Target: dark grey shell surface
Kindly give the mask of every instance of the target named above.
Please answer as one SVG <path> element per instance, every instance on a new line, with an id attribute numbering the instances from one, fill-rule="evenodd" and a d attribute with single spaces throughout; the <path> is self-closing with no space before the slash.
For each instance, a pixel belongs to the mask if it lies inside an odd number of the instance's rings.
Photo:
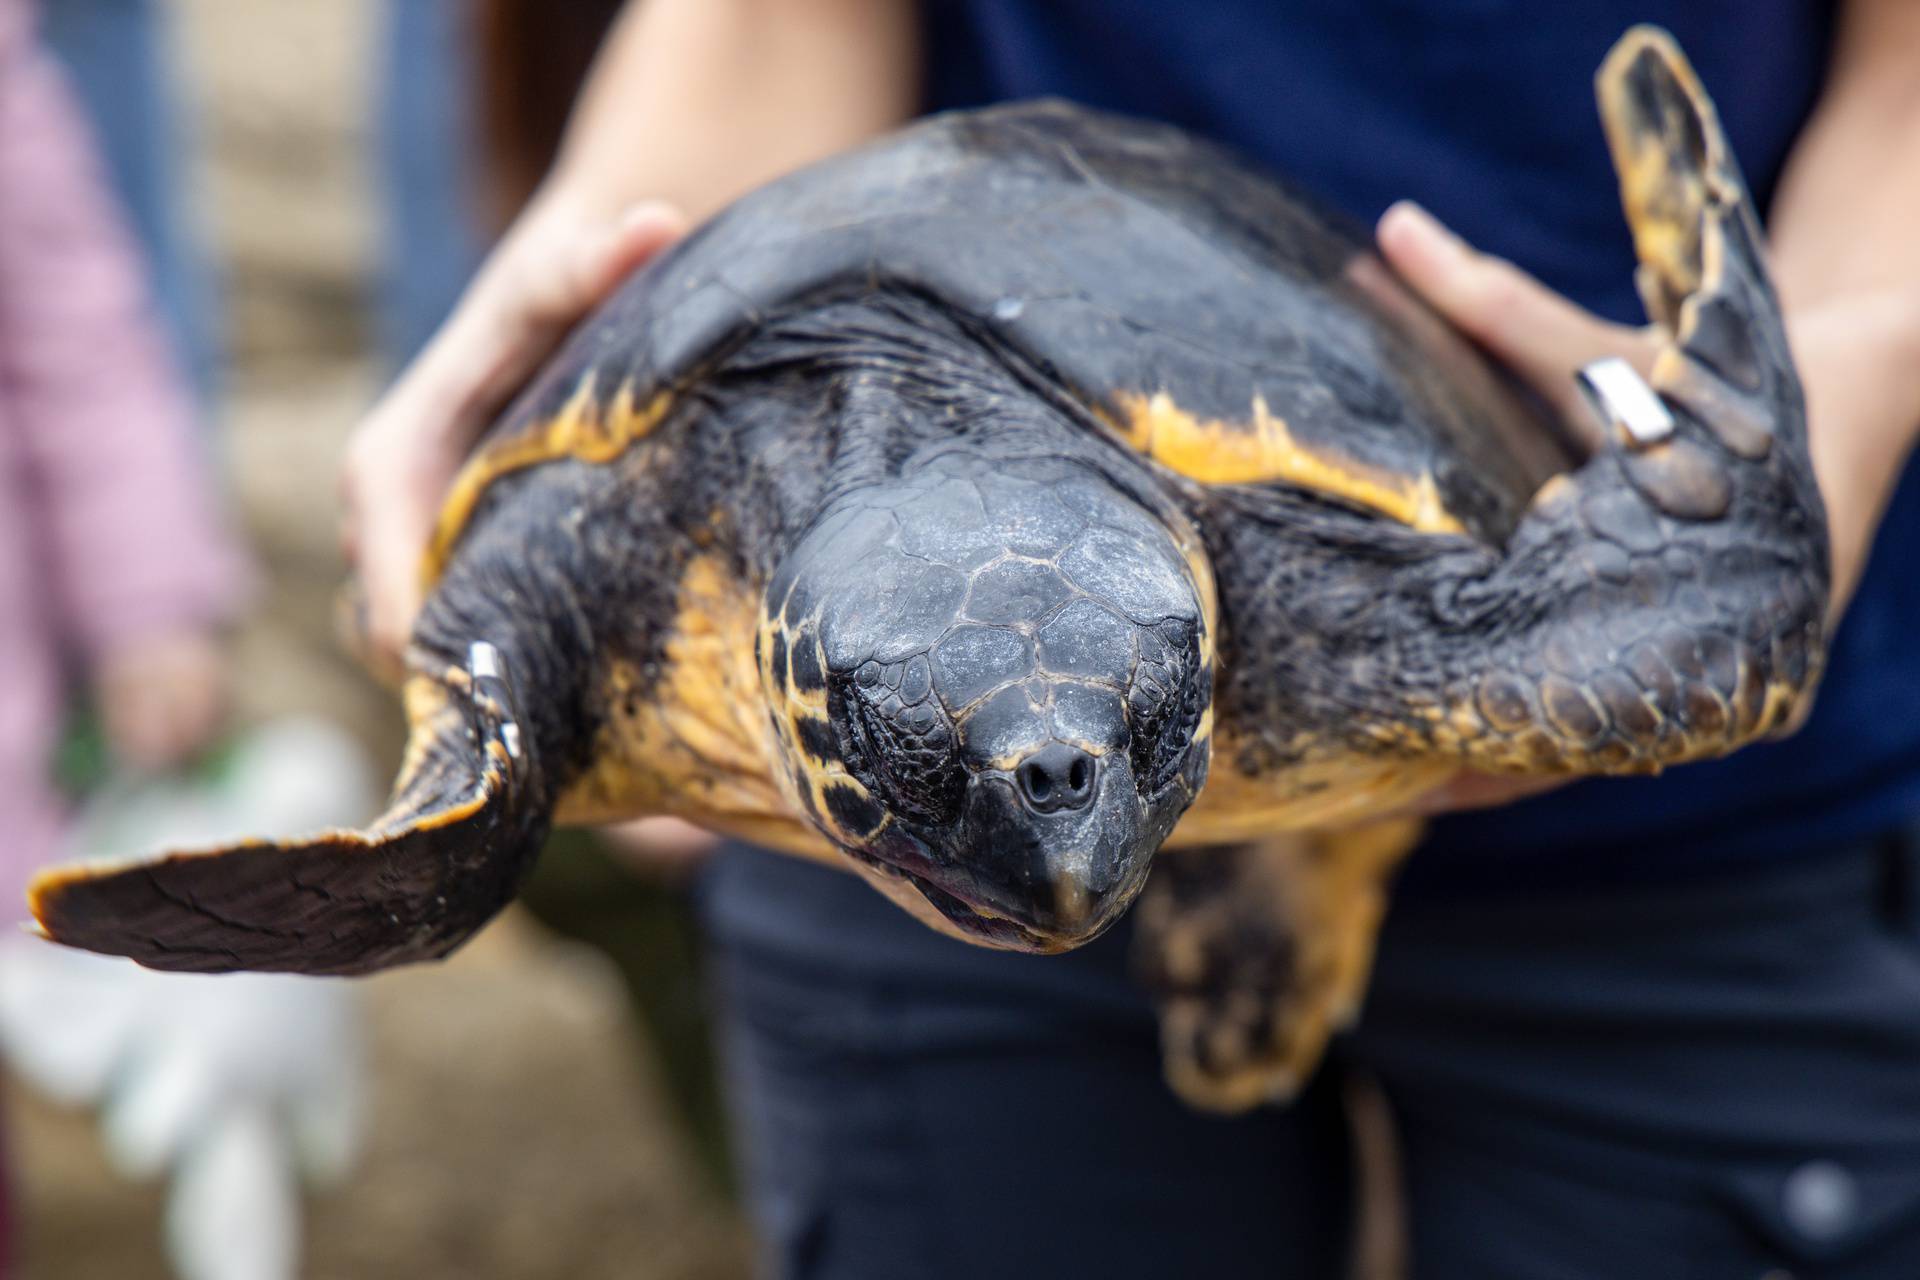
<path id="1" fill-rule="evenodd" d="M 581 331 L 497 430 L 509 434 L 558 410 L 590 369 L 601 396 L 624 384 L 643 403 L 653 392 L 694 388 L 767 322 L 840 300 L 899 290 L 927 298 L 1112 422 L 1137 400 L 1164 393 L 1185 413 L 1232 430 L 1245 427 L 1258 400 L 1298 444 L 1378 474 L 1432 477 L 1445 508 L 1467 530 L 1498 541 L 1542 480 L 1568 463 L 1555 434 L 1509 390 L 1485 359 L 1417 303 L 1349 227 L 1234 156 L 1178 130 L 1045 100 L 931 118 L 874 144 L 780 179 L 730 206 L 641 273 Z"/>

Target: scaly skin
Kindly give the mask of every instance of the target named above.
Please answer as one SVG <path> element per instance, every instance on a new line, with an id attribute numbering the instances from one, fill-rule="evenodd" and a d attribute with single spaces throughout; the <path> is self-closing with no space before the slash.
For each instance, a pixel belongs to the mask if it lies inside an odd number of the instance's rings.
<path id="1" fill-rule="evenodd" d="M 1374 557 L 1377 591 L 1293 602 L 1267 578 L 1256 589 L 1223 571 L 1223 592 L 1255 609 L 1326 610 L 1292 635 L 1349 638 L 1306 696 L 1351 716 L 1353 753 L 1448 759 L 1477 769 L 1520 774 L 1625 774 L 1721 755 L 1795 723 L 1809 702 L 1823 663 L 1829 575 L 1825 514 L 1810 465 L 1803 400 L 1764 263 L 1755 214 L 1706 96 L 1668 37 L 1640 28 L 1619 43 L 1598 76 L 1598 94 L 1642 264 L 1642 292 L 1667 339 L 1649 379 L 1676 421 L 1671 438 L 1645 447 L 1616 436 L 1582 467 L 1543 486 L 1503 549 L 1378 535 L 1365 549 L 1322 535 L 1349 560 Z M 1194 1104 L 1233 1111 L 1292 1094 L 1318 1062 L 1328 1034 L 1358 1002 L 1387 879 L 1410 844 L 1365 827 L 1337 839 L 1303 834 L 1205 853 L 1195 868 L 1169 859 L 1143 901 L 1139 967 L 1161 996 L 1168 1079 Z M 1221 704 L 1265 696 L 1280 726 L 1316 713 L 1295 682 L 1241 660 Z M 1301 557 L 1263 555 L 1247 544 L 1258 517 L 1233 524 L 1241 540 L 1223 565 L 1295 566 Z M 1242 747 L 1256 771 L 1281 747 L 1255 740 Z M 1298 661 L 1283 648 L 1269 663 Z M 1234 497 L 1248 507 L 1273 498 Z"/>
<path id="2" fill-rule="evenodd" d="M 803 788 L 852 758 L 822 735 L 865 725 L 866 789 L 909 787 L 900 809 L 940 815 L 945 783 L 906 757 L 940 744 L 902 652 L 898 706 L 879 649 L 847 658 L 880 721 L 790 679 L 804 627 L 861 594 L 824 574 L 826 603 L 774 626 L 765 591 L 808 531 L 848 495 L 902 485 L 908 469 L 962 454 L 987 486 L 1022 458 L 1086 469 L 1096 525 L 1149 515 L 1174 538 L 1214 653 L 1212 702 L 1179 678 L 1179 731 L 1201 744 L 1181 767 L 1209 783 L 1171 840 L 1232 841 L 1357 815 L 1463 765 L 1519 773 L 1639 772 L 1720 753 L 1791 723 L 1819 676 L 1828 581 L 1824 519 L 1807 454 L 1804 412 L 1745 195 L 1705 98 L 1665 37 L 1636 31 L 1607 62 L 1600 90 L 1653 315 L 1671 334 L 1651 379 L 1677 421 L 1672 438 L 1646 448 L 1618 442 L 1533 492 L 1566 458 L 1474 353 L 1395 289 L 1359 242 L 1248 167 L 1175 131 L 1045 103 L 938 120 L 749 196 L 647 271 L 576 337 L 483 446 L 450 500 L 411 657 L 413 744 L 392 810 L 370 830 L 53 873 L 36 884 L 34 909 L 55 938 L 176 968 L 357 972 L 446 954 L 509 900 L 553 816 L 596 820 L 668 810 L 820 855 L 893 823 L 836 776 L 816 806 L 849 825 L 808 820 Z M 1166 980 L 1171 1076 L 1197 1101 L 1239 1106 L 1296 1084 L 1360 994 L 1394 842 L 1300 837 L 1256 854 L 1216 855 L 1151 910 L 1142 964 Z M 1020 945 L 1070 945 L 1120 912 L 1139 879 L 1130 870 L 1107 896 L 1037 891 L 1025 865 L 1000 868 L 996 909 L 1046 933 Z M 1119 742 L 1064 727 L 1043 666 L 1002 689 L 1010 744 L 1046 710 L 1055 735 L 1120 757 Z M 784 740 L 767 715 L 774 640 L 784 640 L 795 712 Z M 474 643 L 495 645 L 507 679 L 475 678 Z M 1003 540 L 1031 533 L 1011 514 L 986 533 Z M 1050 552 L 1025 569 L 1045 595 Z M 937 519 L 930 493 L 914 500 L 914 519 Z M 979 851 L 945 849 L 943 875 Z"/>
<path id="3" fill-rule="evenodd" d="M 1548 616 L 1495 642 L 1479 671 L 1461 662 L 1440 698 L 1446 725 L 1459 728 L 1458 752 L 1477 767 L 1519 771 L 1639 772 L 1724 753 L 1797 720 L 1823 665 L 1830 576 L 1825 516 L 1809 456 L 1804 401 L 1764 262 L 1756 215 L 1706 97 L 1668 39 L 1640 30 L 1617 46 L 1598 78 L 1601 103 L 1642 265 L 1642 287 L 1667 338 L 1649 380 L 1676 418 L 1673 438 L 1650 447 L 1616 445 L 1540 494 L 1504 562 L 1481 583 L 1463 583 L 1446 604 L 1469 625 L 1510 608 L 1515 576 L 1556 573 L 1565 585 Z"/>
<path id="4" fill-rule="evenodd" d="M 1165 1074 L 1172 1089 L 1193 1106 L 1229 1114 L 1291 1096 L 1313 1072 L 1331 1035 L 1349 1027 L 1359 1014 L 1373 958 L 1375 936 L 1386 908 L 1388 876 L 1418 839 L 1419 822 L 1403 819 L 1336 832 L 1290 832 L 1252 843 L 1184 851 L 1162 859 L 1141 898 L 1136 914 L 1135 971 L 1159 1005 Z"/>

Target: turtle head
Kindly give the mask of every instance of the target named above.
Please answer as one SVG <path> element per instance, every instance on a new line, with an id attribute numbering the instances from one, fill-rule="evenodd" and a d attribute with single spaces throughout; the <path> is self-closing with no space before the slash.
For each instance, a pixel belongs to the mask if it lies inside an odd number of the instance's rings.
<path id="1" fill-rule="evenodd" d="M 1084 943 L 1112 923 L 1138 894 L 1152 857 L 1206 779 L 1211 690 L 1210 577 L 1184 528 L 1083 467 L 1061 463 L 1013 474 L 976 469 L 916 479 L 844 502 L 804 537 L 770 585 L 760 656 L 775 725 L 797 795 L 821 830 L 890 896 L 936 927 L 978 943 L 1028 951 L 1059 951 Z"/>

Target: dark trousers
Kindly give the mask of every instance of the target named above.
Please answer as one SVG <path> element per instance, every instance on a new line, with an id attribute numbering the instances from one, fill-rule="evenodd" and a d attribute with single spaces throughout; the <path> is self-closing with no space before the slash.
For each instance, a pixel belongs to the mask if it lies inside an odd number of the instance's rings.
<path id="1" fill-rule="evenodd" d="M 1349 1156 L 1337 1078 L 1357 1066 L 1381 1082 L 1397 1119 L 1417 1280 L 1920 1278 L 1920 938 L 1910 897 L 1916 855 L 1906 839 L 1886 839 L 1698 881 L 1462 900 L 1427 895 L 1395 904 L 1362 1023 L 1299 1102 L 1229 1121 L 1186 1112 L 1160 1084 L 1152 1013 L 1127 980 L 1124 930 L 1066 957 L 1040 959 L 983 952 L 934 936 L 850 877 L 740 849 L 714 866 L 704 891 L 749 1194 L 770 1276 L 854 1279 L 1029 1274 L 1069 1277 L 1339 1277 L 1350 1232 Z"/>

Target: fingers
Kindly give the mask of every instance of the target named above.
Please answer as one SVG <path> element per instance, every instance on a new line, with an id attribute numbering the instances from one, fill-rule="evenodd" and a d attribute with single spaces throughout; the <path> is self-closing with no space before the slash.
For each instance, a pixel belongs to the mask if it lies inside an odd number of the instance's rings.
<path id="1" fill-rule="evenodd" d="M 685 234 L 687 227 L 684 216 L 667 204 L 651 202 L 630 208 L 608 228 L 583 240 L 574 250 L 570 261 L 554 274 L 555 289 L 550 292 L 536 290 L 536 318 L 566 329 L 612 294 L 630 274 Z"/>
<path id="2" fill-rule="evenodd" d="M 396 671 L 422 597 L 419 561 L 432 533 L 442 497 L 478 437 L 578 321 L 607 298 L 625 278 L 686 232 L 684 218 L 664 203 L 635 205 L 609 225 L 556 205 L 528 216 L 477 279 L 440 332 L 363 421 L 349 447 L 342 480 L 343 514 L 342 549 L 362 584 L 366 633 L 359 649 L 375 669 Z"/>
<path id="3" fill-rule="evenodd" d="M 1584 431 L 1590 423 L 1573 376 L 1584 365 L 1606 356 L 1624 356 L 1645 374 L 1657 349 L 1654 333 L 1602 320 L 1554 292 L 1512 264 L 1473 249 L 1417 204 L 1403 200 L 1388 209 L 1376 230 L 1380 251 L 1403 278 L 1451 323 L 1477 341 L 1559 410 L 1568 423 Z"/>
<path id="4" fill-rule="evenodd" d="M 359 616 L 366 628 L 362 648 L 382 665 L 396 665 L 420 602 L 418 556 L 432 529 L 438 498 L 451 480 L 480 423 L 433 406 L 428 396 L 402 382 L 369 414 L 350 443 L 343 479 L 343 550 L 358 576 L 364 606 Z"/>

